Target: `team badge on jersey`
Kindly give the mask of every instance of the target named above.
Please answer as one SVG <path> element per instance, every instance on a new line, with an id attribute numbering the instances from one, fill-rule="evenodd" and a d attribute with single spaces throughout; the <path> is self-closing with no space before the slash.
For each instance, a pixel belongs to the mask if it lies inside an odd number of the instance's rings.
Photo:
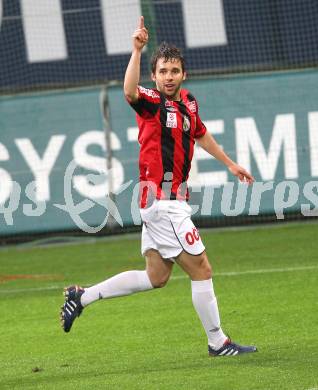
<path id="1" fill-rule="evenodd" d="M 177 128 L 177 115 L 176 113 L 172 113 L 168 112 L 167 114 L 166 127 L 173 128 Z"/>
<path id="2" fill-rule="evenodd" d="M 188 103 L 187 101 L 187 106 L 189 110 L 193 113 L 196 113 L 196 105 L 195 101 L 189 101 Z"/>
<path id="3" fill-rule="evenodd" d="M 189 119 L 185 114 L 183 117 L 183 131 L 186 132 L 190 130 L 190 123 Z"/>

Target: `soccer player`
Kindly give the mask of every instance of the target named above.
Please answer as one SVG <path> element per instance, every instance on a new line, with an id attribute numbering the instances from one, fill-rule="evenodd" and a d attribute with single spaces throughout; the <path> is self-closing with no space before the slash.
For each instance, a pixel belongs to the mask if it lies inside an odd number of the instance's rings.
<path id="1" fill-rule="evenodd" d="M 188 192 L 186 183 L 190 169 L 195 141 L 211 155 L 226 165 L 230 172 L 241 180 L 251 184 L 254 179 L 248 172 L 230 159 L 207 131 L 198 114 L 198 103 L 192 94 L 181 86 L 186 77 L 183 58 L 179 49 L 163 42 L 154 54 L 151 61 L 152 79 L 156 85 L 156 89 L 147 89 L 139 86 L 141 53 L 148 40 L 148 33 L 141 16 L 138 29 L 133 33 L 133 51 L 125 74 L 124 91 L 127 101 L 136 112 L 139 129 L 140 156 L 139 160 L 141 205 L 140 213 L 143 221 L 142 236 L 142 253 L 146 260 L 146 269 L 142 271 L 127 271 L 114 276 L 96 285 L 84 289 L 78 286 L 72 286 L 65 289 L 65 301 L 61 311 L 62 326 L 65 332 L 69 332 L 75 319 L 80 315 L 85 307 L 94 301 L 132 294 L 138 292 L 164 287 L 170 276 L 175 262 L 189 275 L 191 282 L 193 304 L 207 336 L 209 356 L 228 356 L 257 351 L 255 346 L 243 346 L 235 343 L 224 334 L 221 327 L 218 306 L 213 287 L 211 267 L 203 244 L 198 231 L 191 220 L 191 207 L 187 204 Z"/>

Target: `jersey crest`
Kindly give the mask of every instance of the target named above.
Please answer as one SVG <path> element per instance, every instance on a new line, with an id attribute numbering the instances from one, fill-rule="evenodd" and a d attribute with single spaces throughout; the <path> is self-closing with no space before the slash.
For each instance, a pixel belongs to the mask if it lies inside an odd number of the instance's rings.
<path id="1" fill-rule="evenodd" d="M 183 117 L 183 131 L 186 132 L 190 130 L 190 122 L 189 118 L 185 115 Z"/>

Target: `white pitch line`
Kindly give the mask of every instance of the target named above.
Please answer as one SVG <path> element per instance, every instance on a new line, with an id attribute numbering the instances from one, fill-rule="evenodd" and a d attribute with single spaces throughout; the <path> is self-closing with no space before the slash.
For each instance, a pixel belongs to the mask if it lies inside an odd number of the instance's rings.
<path id="1" fill-rule="evenodd" d="M 318 265 L 314 265 L 312 266 L 301 266 L 297 267 L 277 268 L 261 269 L 241 271 L 215 273 L 212 277 L 227 276 L 236 276 L 252 274 L 274 273 L 291 272 L 303 271 L 314 270 L 318 270 Z M 63 286 L 59 285 L 54 285 L 52 286 L 43 287 L 35 288 L 9 289 L 4 290 L 0 288 L 0 294 L 20 293 L 29 292 L 37 292 L 48 291 L 52 290 L 63 289 Z M 186 275 L 180 275 L 178 276 L 172 276 L 169 280 L 175 280 L 186 279 L 189 277 Z"/>
<path id="2" fill-rule="evenodd" d="M 63 289 L 64 286 L 59 286 L 55 285 L 57 286 L 51 286 L 35 288 L 30 288 L 12 289 L 5 289 L 7 290 L 0 289 L 0 294 L 21 293 L 28 292 L 37 292 L 37 291 L 41 292 L 46 291 L 59 289 Z"/>
<path id="3" fill-rule="evenodd" d="M 275 273 L 286 272 L 304 271 L 309 270 L 313 270 L 318 269 L 318 265 L 314 265 L 312 266 L 288 267 L 286 268 L 273 268 L 267 269 L 249 270 L 243 271 L 225 272 L 215 273 L 214 272 L 213 277 L 218 276 L 237 276 L 251 274 Z M 187 276 L 183 275 L 179 275 L 181 276 L 174 276 L 170 278 L 172 279 L 180 279 L 187 278 Z"/>

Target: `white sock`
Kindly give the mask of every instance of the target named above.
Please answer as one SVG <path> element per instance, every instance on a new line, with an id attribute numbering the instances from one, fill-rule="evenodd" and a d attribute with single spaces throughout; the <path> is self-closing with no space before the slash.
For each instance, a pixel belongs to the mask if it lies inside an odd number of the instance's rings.
<path id="1" fill-rule="evenodd" d="M 192 298 L 193 304 L 200 319 L 208 338 L 208 344 L 213 348 L 217 350 L 222 347 L 227 338 L 223 332 L 220 326 L 220 320 L 218 307 L 216 298 L 214 292 L 213 286 L 212 279 L 201 281 L 191 281 L 192 293 Z"/>
<path id="2" fill-rule="evenodd" d="M 111 298 L 133 294 L 133 293 L 148 290 L 153 288 L 153 287 L 146 271 L 128 271 L 116 275 L 98 284 L 88 288 L 85 288 L 85 292 L 81 297 L 81 303 L 84 307 L 97 300 L 105 298 Z"/>

